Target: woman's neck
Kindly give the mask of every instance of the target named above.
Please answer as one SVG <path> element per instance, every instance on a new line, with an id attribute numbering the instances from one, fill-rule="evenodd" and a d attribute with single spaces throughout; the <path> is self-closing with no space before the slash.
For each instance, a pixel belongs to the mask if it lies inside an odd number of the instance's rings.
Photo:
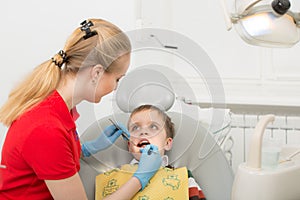
<path id="1" fill-rule="evenodd" d="M 74 87 L 75 85 L 75 80 L 74 78 L 72 79 L 68 79 L 62 82 L 57 89 L 58 92 L 61 96 L 65 102 L 69 110 L 70 110 L 82 101 L 80 97 L 76 95 Z"/>

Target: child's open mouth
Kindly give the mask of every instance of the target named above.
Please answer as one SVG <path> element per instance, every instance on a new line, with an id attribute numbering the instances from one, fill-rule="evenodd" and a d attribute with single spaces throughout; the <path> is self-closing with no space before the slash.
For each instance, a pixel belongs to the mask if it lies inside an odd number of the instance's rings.
<path id="1" fill-rule="evenodd" d="M 150 142 L 146 139 L 144 139 L 140 141 L 137 145 L 137 147 L 142 148 L 140 147 L 145 147 L 145 146 L 150 144 Z"/>

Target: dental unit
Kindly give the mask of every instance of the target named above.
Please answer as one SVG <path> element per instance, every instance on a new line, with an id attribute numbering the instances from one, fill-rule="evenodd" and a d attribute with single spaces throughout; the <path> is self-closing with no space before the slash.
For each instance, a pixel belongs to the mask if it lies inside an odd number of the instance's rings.
<path id="1" fill-rule="evenodd" d="M 236 172 L 232 190 L 232 200 L 295 200 L 300 199 L 300 191 L 298 186 L 300 178 L 300 157 L 296 157 L 300 152 L 299 147 L 282 147 L 280 151 L 272 151 L 268 152 L 268 157 L 262 156 L 263 148 L 263 135 L 267 124 L 274 121 L 275 117 L 274 115 L 265 115 L 260 120 L 256 126 L 250 142 L 249 153 L 246 162 L 241 164 Z M 262 166 L 263 162 L 265 162 L 267 166 Z M 279 158 L 285 158 L 280 161 Z"/>
<path id="2" fill-rule="evenodd" d="M 243 40 L 248 44 L 266 47 L 280 47 L 282 48 L 291 47 L 300 41 L 300 12 L 295 12 L 291 11 L 291 4 L 289 0 L 268 0 L 235 0 L 234 3 L 235 11 L 230 12 L 226 4 L 225 0 L 221 0 L 227 30 L 231 30 L 234 24 L 236 31 Z"/>

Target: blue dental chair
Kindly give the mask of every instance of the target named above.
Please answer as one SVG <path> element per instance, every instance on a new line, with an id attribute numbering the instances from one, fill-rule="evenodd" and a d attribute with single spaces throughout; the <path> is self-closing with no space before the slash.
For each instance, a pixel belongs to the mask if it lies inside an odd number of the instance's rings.
<path id="1" fill-rule="evenodd" d="M 131 111 L 136 107 L 142 104 L 150 104 L 155 105 L 166 111 L 171 118 L 175 125 L 175 134 L 173 142 L 173 148 L 166 153 L 169 158 L 169 164 L 175 167 L 186 166 L 192 173 L 195 179 L 202 189 L 205 195 L 208 200 L 230 200 L 232 185 L 234 177 L 232 170 L 223 152 L 212 135 L 204 125 L 194 117 L 190 117 L 188 113 L 195 112 L 195 107 L 184 107 L 187 105 L 181 105 L 181 112 L 171 111 L 175 101 L 175 94 L 168 78 L 158 71 L 147 68 L 138 68 L 129 72 L 122 80 L 116 93 L 116 103 L 119 111 L 96 121 L 81 135 L 81 142 L 91 140 L 97 137 L 107 125 L 111 125 L 109 118 L 126 125 Z M 89 199 L 91 200 L 95 198 L 95 177 L 99 174 L 111 169 L 130 162 L 133 158 L 131 154 L 127 149 L 127 143 L 120 137 L 112 146 L 105 150 L 86 158 L 81 158 L 81 169 L 79 173 L 83 183 Z"/>

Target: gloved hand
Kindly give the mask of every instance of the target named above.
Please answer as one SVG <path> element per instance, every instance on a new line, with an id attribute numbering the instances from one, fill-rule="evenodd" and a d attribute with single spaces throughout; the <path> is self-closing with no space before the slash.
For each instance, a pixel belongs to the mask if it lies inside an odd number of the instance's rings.
<path id="1" fill-rule="evenodd" d="M 114 125 L 111 125 L 105 128 L 105 130 L 101 133 L 99 137 L 94 140 L 83 143 L 81 147 L 82 149 L 83 156 L 86 157 L 90 156 L 92 154 L 97 153 L 97 152 L 105 149 L 112 145 L 122 133 L 123 133 L 128 136 L 129 139 L 130 135 L 130 134 L 126 127 L 123 125 L 118 123 L 118 124 L 122 130 L 117 129 Z M 122 137 L 126 139 L 128 138 L 124 137 Z"/>
<path id="2" fill-rule="evenodd" d="M 133 176 L 138 178 L 140 182 L 142 187 L 141 190 L 143 190 L 148 183 L 149 181 L 152 177 L 157 171 L 160 168 L 162 160 L 157 146 L 150 144 L 151 145 L 147 145 L 145 148 L 141 149 L 141 151 L 142 155 L 141 155 L 138 168 L 134 174 Z"/>

